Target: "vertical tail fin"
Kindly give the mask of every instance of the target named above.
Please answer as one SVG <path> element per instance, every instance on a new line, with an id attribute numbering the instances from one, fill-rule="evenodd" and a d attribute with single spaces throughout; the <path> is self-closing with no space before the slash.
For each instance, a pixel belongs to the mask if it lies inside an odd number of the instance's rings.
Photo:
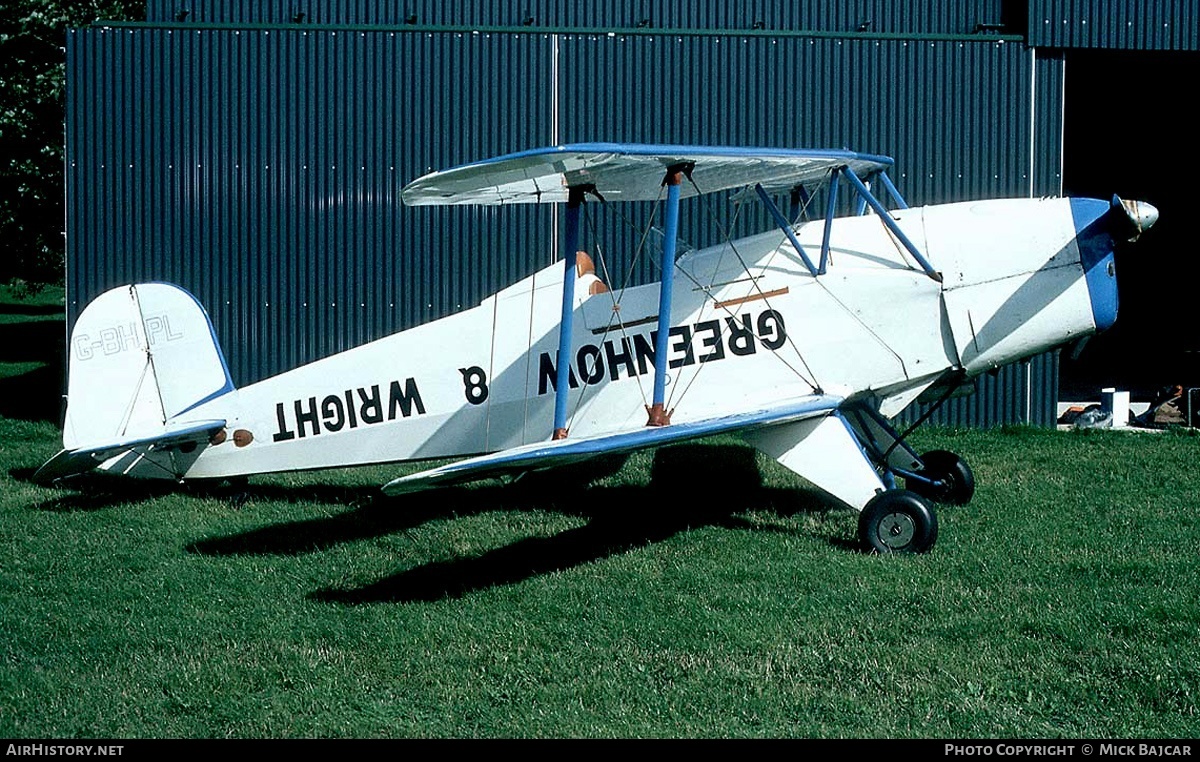
<path id="1" fill-rule="evenodd" d="M 180 416 L 202 404 L 234 390 L 233 384 L 206 312 L 191 294 L 176 286 L 160 283 L 126 285 L 101 294 L 82 311 L 73 329 L 69 349 L 67 410 L 64 427 L 64 447 L 71 451 L 119 441 L 160 436 L 180 421 Z"/>

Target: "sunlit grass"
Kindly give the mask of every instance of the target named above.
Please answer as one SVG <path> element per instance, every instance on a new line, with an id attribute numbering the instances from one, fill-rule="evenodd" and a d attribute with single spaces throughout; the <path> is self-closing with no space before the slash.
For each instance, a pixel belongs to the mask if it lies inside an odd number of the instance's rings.
<path id="1" fill-rule="evenodd" d="M 0 419 L 0 660 L 0 737 L 1095 737 L 1196 737 L 1200 672 L 1200 573 L 1197 569 L 1200 438 L 1179 433 L 922 430 L 917 443 L 957 450 L 973 465 L 979 487 L 969 507 L 939 509 L 939 544 L 924 556 L 872 557 L 855 549 L 856 516 L 802 489 L 794 476 L 730 438 L 633 458 L 607 477 L 501 486 L 494 482 L 395 499 L 382 499 L 377 488 L 404 469 L 384 467 L 254 478 L 246 488 L 117 489 L 98 479 L 70 489 L 32 486 L 28 474 L 57 449 L 58 431 L 49 424 Z"/>

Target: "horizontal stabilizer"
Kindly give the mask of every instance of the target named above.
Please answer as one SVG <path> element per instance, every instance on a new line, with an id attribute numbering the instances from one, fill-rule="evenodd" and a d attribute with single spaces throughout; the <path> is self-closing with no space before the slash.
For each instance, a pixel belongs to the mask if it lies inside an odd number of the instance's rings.
<path id="1" fill-rule="evenodd" d="M 621 143 L 580 143 L 524 151 L 428 174 L 410 183 L 401 193 L 404 205 L 494 205 L 518 203 L 562 203 L 568 201 L 570 188 L 588 187 L 608 201 L 651 201 L 659 198 L 667 168 L 686 167 L 693 181 L 680 187 L 682 198 L 759 184 L 769 191 L 786 190 L 824 180 L 833 169 L 846 169 L 861 177 L 893 167 L 892 158 L 839 150 L 816 150 L 685 145 L 664 145 Z"/>
<path id="2" fill-rule="evenodd" d="M 223 430 L 226 425 L 224 419 L 174 424 L 155 436 L 134 438 L 72 450 L 64 449 L 43 465 L 33 476 L 34 481 L 41 484 L 48 484 L 61 479 L 90 471 L 106 461 L 123 454 L 145 455 L 153 451 L 158 452 L 174 449 L 189 455 L 198 455 L 200 449 L 207 446 L 214 435 Z"/>
<path id="3" fill-rule="evenodd" d="M 383 487 L 384 494 L 397 495 L 449 485 L 571 464 L 607 454 L 629 452 L 734 431 L 745 431 L 825 415 L 836 409 L 844 398 L 825 395 L 815 395 L 748 412 L 695 421 L 594 436 L 535 443 L 468 459 L 395 479 Z"/>

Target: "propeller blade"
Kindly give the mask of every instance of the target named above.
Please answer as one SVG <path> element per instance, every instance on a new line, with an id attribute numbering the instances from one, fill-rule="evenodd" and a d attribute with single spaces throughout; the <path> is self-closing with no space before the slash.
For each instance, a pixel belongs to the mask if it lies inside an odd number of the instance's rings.
<path id="1" fill-rule="evenodd" d="M 1085 348 L 1091 337 L 1089 334 L 1088 336 L 1084 336 L 1072 343 L 1068 356 L 1071 361 L 1077 361 Z"/>

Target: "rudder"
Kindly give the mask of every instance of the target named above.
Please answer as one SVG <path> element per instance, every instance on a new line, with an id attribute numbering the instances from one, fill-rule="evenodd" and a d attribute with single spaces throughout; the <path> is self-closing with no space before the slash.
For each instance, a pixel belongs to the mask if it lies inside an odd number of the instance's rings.
<path id="1" fill-rule="evenodd" d="M 72 331 L 69 348 L 67 406 L 64 428 L 64 447 L 73 450 L 124 439 L 157 436 L 182 414 L 235 389 L 206 311 L 188 291 L 167 283 L 124 285 L 101 294 L 82 311 Z"/>

